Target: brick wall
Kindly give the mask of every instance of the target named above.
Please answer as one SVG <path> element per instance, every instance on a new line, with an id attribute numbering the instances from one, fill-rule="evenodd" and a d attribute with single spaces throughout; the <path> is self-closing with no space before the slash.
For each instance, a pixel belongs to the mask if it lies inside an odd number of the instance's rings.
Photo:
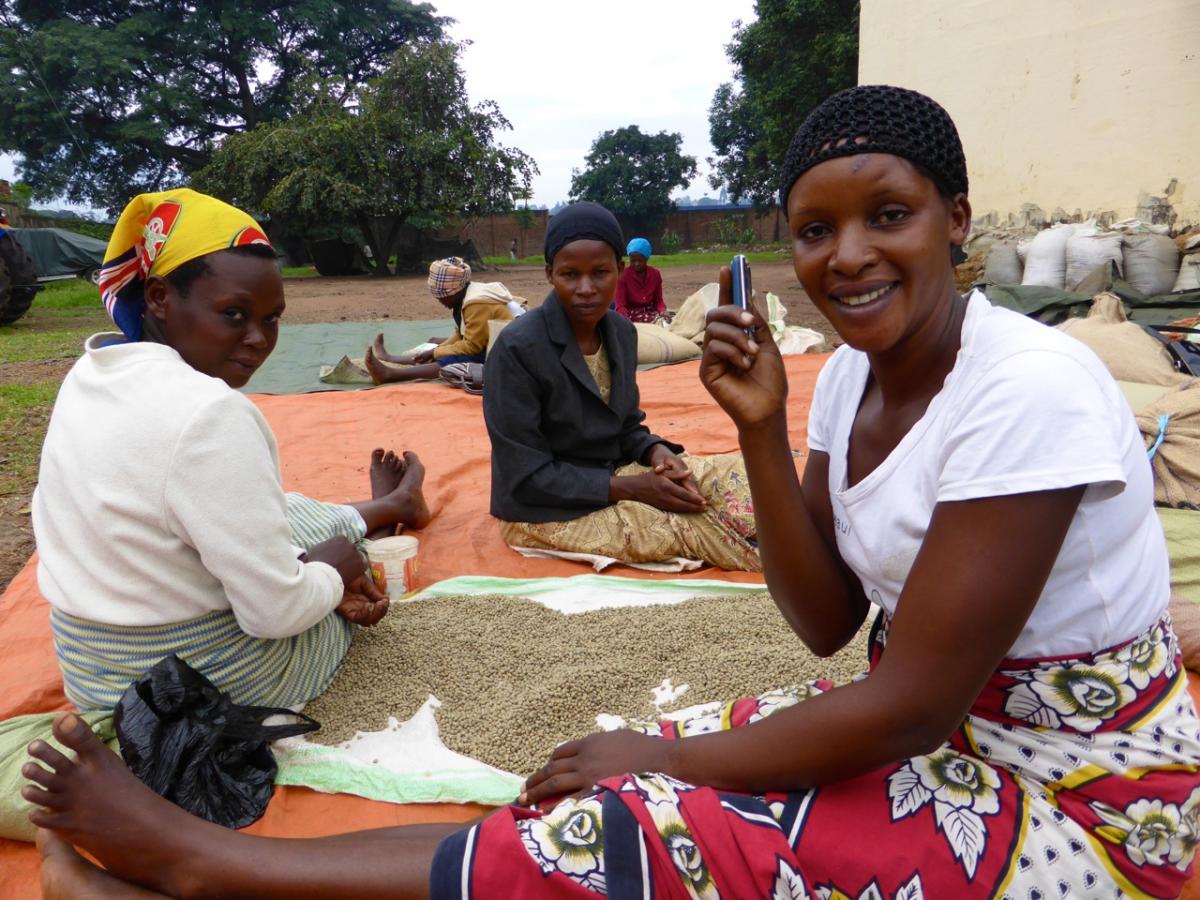
<path id="1" fill-rule="evenodd" d="M 778 208 L 759 218 L 752 209 L 730 208 L 685 208 L 670 212 L 663 227 L 681 235 L 683 249 L 692 249 L 717 243 L 718 224 L 731 219 L 739 231 L 748 228 L 753 230 L 757 241 L 765 243 L 787 240 L 786 222 Z M 473 240 L 481 256 L 507 256 L 513 239 L 518 239 L 518 257 L 539 255 L 542 250 L 548 217 L 547 210 L 535 210 L 533 226 L 522 230 L 514 214 L 498 214 L 463 221 L 435 233 L 434 237 L 447 240 Z M 649 235 L 652 243 L 659 245 L 662 235 Z"/>
<path id="2" fill-rule="evenodd" d="M 678 209 L 668 214 L 665 227 L 681 236 L 683 249 L 693 249 L 717 242 L 718 224 L 726 220 L 736 221 L 738 230 L 752 229 L 758 241 L 765 243 L 786 240 L 787 235 L 786 224 L 779 208 L 774 208 L 761 218 L 751 209 L 734 208 L 715 209 L 702 207 Z"/>
<path id="3" fill-rule="evenodd" d="M 482 256 L 508 256 L 513 238 L 518 239 L 517 253 L 519 257 L 541 254 L 543 246 L 548 214 L 546 210 L 531 210 L 534 222 L 529 229 L 522 229 L 516 216 L 512 214 L 496 214 L 463 221 L 435 233 L 434 237 L 446 240 L 473 240 L 476 248 Z"/>

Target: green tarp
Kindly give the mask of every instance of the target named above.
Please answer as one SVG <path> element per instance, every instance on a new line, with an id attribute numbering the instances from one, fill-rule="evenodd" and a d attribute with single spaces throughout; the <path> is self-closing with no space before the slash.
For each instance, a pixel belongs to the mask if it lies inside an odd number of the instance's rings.
<path id="1" fill-rule="evenodd" d="M 32 257 L 36 273 L 39 278 L 60 276 L 85 275 L 102 264 L 107 242 L 96 238 L 59 228 L 11 228 L 11 232 Z"/>
<path id="2" fill-rule="evenodd" d="M 1200 290 L 1163 294 L 1148 297 L 1120 279 L 1115 270 L 1097 270 L 1076 293 L 1048 287 L 1000 284 L 983 284 L 977 285 L 995 305 L 1015 310 L 1050 325 L 1055 325 L 1068 318 L 1087 315 L 1094 294 L 1109 291 L 1120 297 L 1129 320 L 1142 324 L 1167 324 L 1183 318 L 1200 315 Z"/>
<path id="3" fill-rule="evenodd" d="M 361 358 L 377 334 L 383 333 L 388 352 L 400 353 L 421 343 L 431 336 L 449 337 L 454 331 L 453 321 L 446 319 L 410 321 L 375 320 L 371 321 L 290 325 L 281 325 L 279 340 L 273 353 L 242 390 L 248 393 L 289 394 L 339 390 L 354 390 L 372 386 L 359 384 L 327 384 L 319 380 L 321 365 L 333 366 L 344 356 Z"/>

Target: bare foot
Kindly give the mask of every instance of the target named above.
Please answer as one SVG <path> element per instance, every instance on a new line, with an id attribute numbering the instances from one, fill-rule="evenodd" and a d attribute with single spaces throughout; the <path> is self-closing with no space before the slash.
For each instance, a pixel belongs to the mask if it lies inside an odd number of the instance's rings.
<path id="1" fill-rule="evenodd" d="M 380 447 L 372 451 L 369 473 L 372 499 L 379 499 L 393 492 L 399 485 L 405 470 L 405 461 L 392 450 L 385 451 Z"/>
<path id="2" fill-rule="evenodd" d="M 407 361 L 402 357 L 396 356 L 387 352 L 384 345 L 384 337 L 382 332 L 375 337 L 370 349 L 373 355 L 379 360 L 391 363 L 403 363 Z"/>
<path id="3" fill-rule="evenodd" d="M 84 858 L 68 843 L 48 829 L 38 829 L 37 846 L 42 858 L 41 867 L 41 887 L 44 900 L 148 900 L 165 896 L 120 880 Z"/>
<path id="4" fill-rule="evenodd" d="M 405 470 L 398 486 L 393 495 L 399 500 L 398 520 L 401 524 L 416 529 L 424 528 L 433 517 L 423 495 L 423 483 L 425 475 L 425 467 L 416 454 L 411 451 L 405 451 L 403 455 Z"/>
<path id="5" fill-rule="evenodd" d="M 100 861 L 110 877 L 175 896 L 192 894 L 192 888 L 203 883 L 204 872 L 189 869 L 201 855 L 197 849 L 217 839 L 226 830 L 195 817 L 161 797 L 140 782 L 77 716 L 68 713 L 58 717 L 53 727 L 55 738 L 78 755 L 74 762 L 42 740 L 32 742 L 26 752 L 43 765 L 28 762 L 22 767 L 22 775 L 32 782 L 21 789 L 21 797 L 38 807 L 28 816 L 36 827 L 52 831 L 59 840 L 83 849 Z M 81 874 L 56 842 L 45 841 L 47 859 L 54 855 L 51 877 Z"/>
<path id="6" fill-rule="evenodd" d="M 365 353 L 364 364 L 372 379 L 373 383 L 377 385 L 386 382 L 390 373 L 387 364 L 383 362 L 375 355 L 373 347 L 369 347 Z"/>

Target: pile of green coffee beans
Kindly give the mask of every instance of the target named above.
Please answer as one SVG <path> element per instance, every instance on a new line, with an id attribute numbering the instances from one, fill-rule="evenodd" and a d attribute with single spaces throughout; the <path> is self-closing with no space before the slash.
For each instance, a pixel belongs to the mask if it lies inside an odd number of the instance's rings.
<path id="1" fill-rule="evenodd" d="M 597 713 L 619 715 L 630 721 L 654 721 L 662 713 L 707 702 L 729 700 L 820 678 L 842 683 L 865 669 L 868 622 L 849 645 L 832 658 L 820 659 L 808 651 L 787 625 L 766 592 L 697 598 L 679 604 L 618 608 L 565 616 L 528 599 L 499 596 L 449 597 L 396 605 L 377 627 L 360 630 L 332 686 L 305 710 L 323 726 L 312 738 L 328 745 L 347 740 L 357 731 L 382 730 L 390 714 L 403 722 L 433 693 L 443 704 L 437 715 L 443 742 L 450 748 L 522 776 L 540 768 L 557 744 L 595 731 Z M 652 690 L 666 680 L 689 689 L 660 710 L 654 706 Z"/>

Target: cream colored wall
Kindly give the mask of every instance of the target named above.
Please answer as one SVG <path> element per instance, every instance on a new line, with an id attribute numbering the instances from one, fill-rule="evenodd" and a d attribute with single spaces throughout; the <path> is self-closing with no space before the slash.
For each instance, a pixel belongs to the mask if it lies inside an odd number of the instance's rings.
<path id="1" fill-rule="evenodd" d="M 1168 201 L 1182 223 L 1200 224 L 1200 0 L 861 0 L 859 83 L 892 83 L 924 92 L 941 102 L 954 118 L 964 143 L 976 216 L 995 210 L 1005 217 L 1031 202 L 1050 214 L 1058 207 L 1070 214 L 1112 212 L 1118 219 L 1134 215 L 1147 196 L 1164 197 L 1174 180 Z"/>

